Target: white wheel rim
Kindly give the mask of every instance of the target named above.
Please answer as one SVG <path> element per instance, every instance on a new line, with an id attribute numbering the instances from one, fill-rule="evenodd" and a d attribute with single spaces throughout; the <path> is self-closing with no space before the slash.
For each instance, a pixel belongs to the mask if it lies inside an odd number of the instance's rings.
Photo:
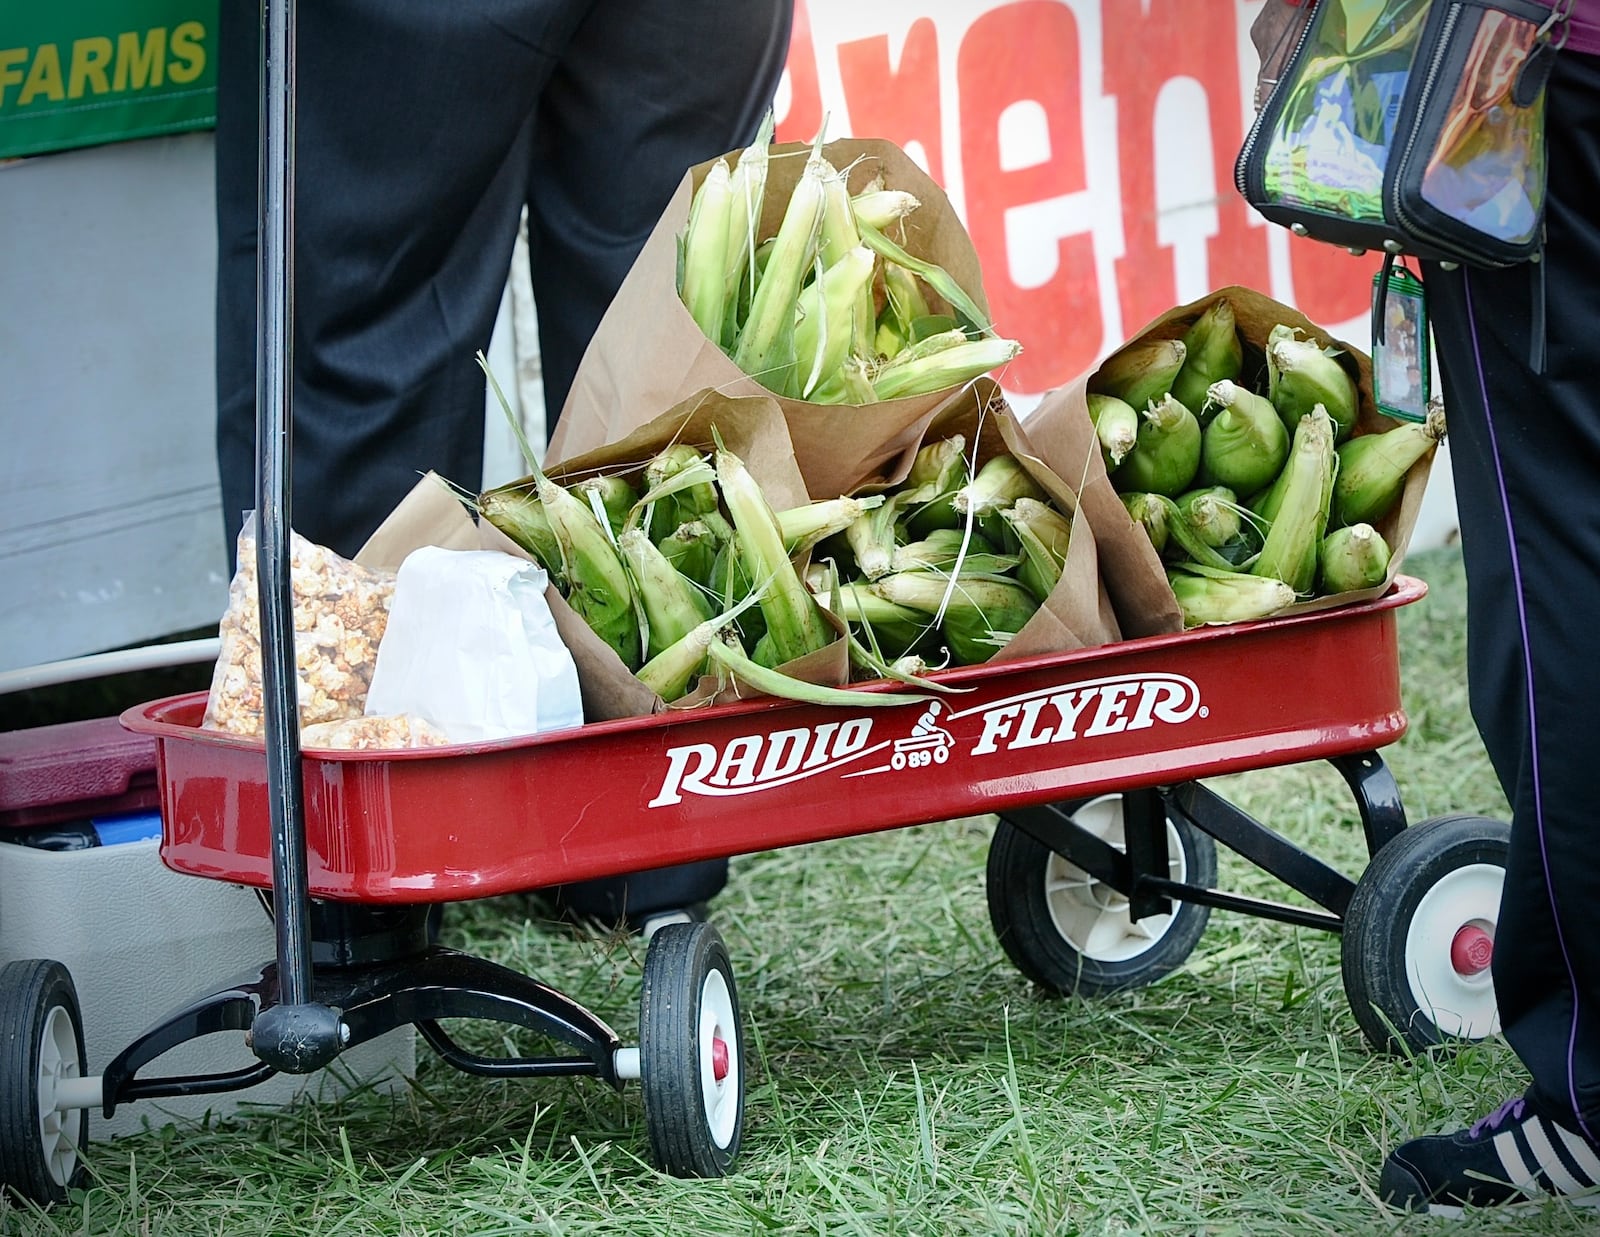
<path id="1" fill-rule="evenodd" d="M 1499 1031 L 1501 1023 L 1489 968 L 1463 975 L 1452 958 L 1452 945 L 1462 928 L 1479 928 L 1493 940 L 1504 880 L 1504 869 L 1496 864 L 1465 865 L 1444 875 L 1424 894 L 1408 924 L 1405 946 L 1405 963 L 1410 992 L 1416 1007 L 1446 1036 L 1473 1039 L 1485 1038 Z"/>
<path id="2" fill-rule="evenodd" d="M 739 1118 L 741 1067 L 735 1012 L 731 994 L 722 972 L 712 968 L 703 982 L 700 994 L 697 1047 L 702 1099 L 708 1131 L 717 1146 L 726 1149 L 732 1142 Z M 716 1046 L 720 1042 L 726 1050 L 726 1068 L 721 1077 L 717 1077 Z"/>
<path id="3" fill-rule="evenodd" d="M 1132 920 L 1128 898 L 1052 851 L 1045 872 L 1045 896 L 1051 919 L 1063 939 L 1083 957 L 1106 964 L 1135 960 L 1155 946 L 1172 927 L 1178 910 Z M 1121 852 L 1127 850 L 1121 796 L 1109 795 L 1090 801 L 1073 814 L 1074 822 Z M 1181 839 L 1171 819 L 1166 821 L 1169 878 L 1180 883 L 1187 879 L 1186 865 Z"/>
<path id="4" fill-rule="evenodd" d="M 57 1109 L 56 1096 L 59 1081 L 81 1077 L 82 1070 L 72 1018 L 64 1007 L 55 1004 L 47 1013 L 39 1047 L 39 1073 L 37 1084 L 40 1148 L 48 1172 L 55 1183 L 64 1188 L 76 1168 L 83 1121 L 80 1108 Z"/>

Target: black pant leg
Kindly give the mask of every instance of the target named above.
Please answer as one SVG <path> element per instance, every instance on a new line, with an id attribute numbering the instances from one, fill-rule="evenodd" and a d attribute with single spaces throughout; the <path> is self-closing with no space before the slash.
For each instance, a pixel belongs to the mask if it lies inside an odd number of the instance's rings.
<path id="1" fill-rule="evenodd" d="M 484 382 L 473 355 L 490 340 L 525 194 L 535 103 L 585 7 L 585 0 L 320 0 L 297 10 L 294 398 L 291 517 L 297 532 L 350 556 L 427 469 L 475 490 L 481 479 Z M 230 544 L 242 510 L 255 506 L 255 334 L 259 4 L 223 0 L 220 13 L 217 147 L 218 277 L 218 458 Z"/>
<path id="2" fill-rule="evenodd" d="M 1543 268 L 1528 266 L 1496 271 L 1430 269 L 1427 278 L 1443 381 L 1468 590 L 1468 658 L 1472 712 L 1513 812 L 1511 851 L 1496 938 L 1493 975 L 1505 1034 L 1530 1071 L 1539 1098 L 1574 1116 L 1600 1138 L 1600 940 L 1592 920 L 1600 898 L 1600 829 L 1589 801 L 1600 665 L 1594 646 L 1600 589 L 1600 258 L 1600 58 L 1562 54 L 1550 87 L 1548 247 Z M 1545 297 L 1548 362 L 1542 375 L 1529 368 L 1529 333 L 1539 295 Z"/>
<path id="3" fill-rule="evenodd" d="M 547 427 L 553 431 L 581 358 L 602 316 L 688 167 L 749 143 L 771 104 L 786 61 L 793 0 L 598 0 L 581 23 L 540 102 L 530 181 L 529 226 L 532 284 L 537 304 Z"/>

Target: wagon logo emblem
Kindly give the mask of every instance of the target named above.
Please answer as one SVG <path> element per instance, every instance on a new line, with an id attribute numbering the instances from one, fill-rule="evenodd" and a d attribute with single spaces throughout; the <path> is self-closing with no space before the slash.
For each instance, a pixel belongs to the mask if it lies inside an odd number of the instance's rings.
<path id="1" fill-rule="evenodd" d="M 982 732 L 970 754 L 976 756 L 1150 728 L 1157 723 L 1178 724 L 1207 715 L 1196 684 L 1185 676 L 1166 672 L 1104 677 L 1021 694 L 951 715 L 955 718 L 975 714 L 982 718 Z"/>

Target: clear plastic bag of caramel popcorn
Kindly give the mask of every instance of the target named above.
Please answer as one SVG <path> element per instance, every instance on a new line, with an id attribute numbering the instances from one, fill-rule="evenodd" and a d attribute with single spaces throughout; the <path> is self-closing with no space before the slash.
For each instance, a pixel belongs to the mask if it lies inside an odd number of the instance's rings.
<path id="1" fill-rule="evenodd" d="M 361 718 L 393 594 L 394 574 L 367 569 L 291 531 L 290 580 L 292 598 L 298 705 L 302 727 Z M 230 584 L 228 605 L 219 626 L 220 648 L 202 726 L 254 737 L 264 733 L 261 642 L 256 561 L 256 526 L 253 512 L 246 520 L 237 542 L 237 570 Z"/>

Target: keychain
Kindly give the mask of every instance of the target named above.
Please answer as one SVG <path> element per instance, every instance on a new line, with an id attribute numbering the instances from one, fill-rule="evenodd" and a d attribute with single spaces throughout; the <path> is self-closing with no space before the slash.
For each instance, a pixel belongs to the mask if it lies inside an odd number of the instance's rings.
<path id="1" fill-rule="evenodd" d="M 1421 422 L 1425 421 L 1431 382 L 1431 365 L 1428 349 L 1429 336 L 1425 290 L 1421 279 L 1401 264 L 1385 264 L 1385 269 L 1374 276 L 1373 322 L 1381 327 L 1374 332 L 1372 358 L 1374 395 L 1377 406 L 1388 415 L 1406 421 Z"/>

